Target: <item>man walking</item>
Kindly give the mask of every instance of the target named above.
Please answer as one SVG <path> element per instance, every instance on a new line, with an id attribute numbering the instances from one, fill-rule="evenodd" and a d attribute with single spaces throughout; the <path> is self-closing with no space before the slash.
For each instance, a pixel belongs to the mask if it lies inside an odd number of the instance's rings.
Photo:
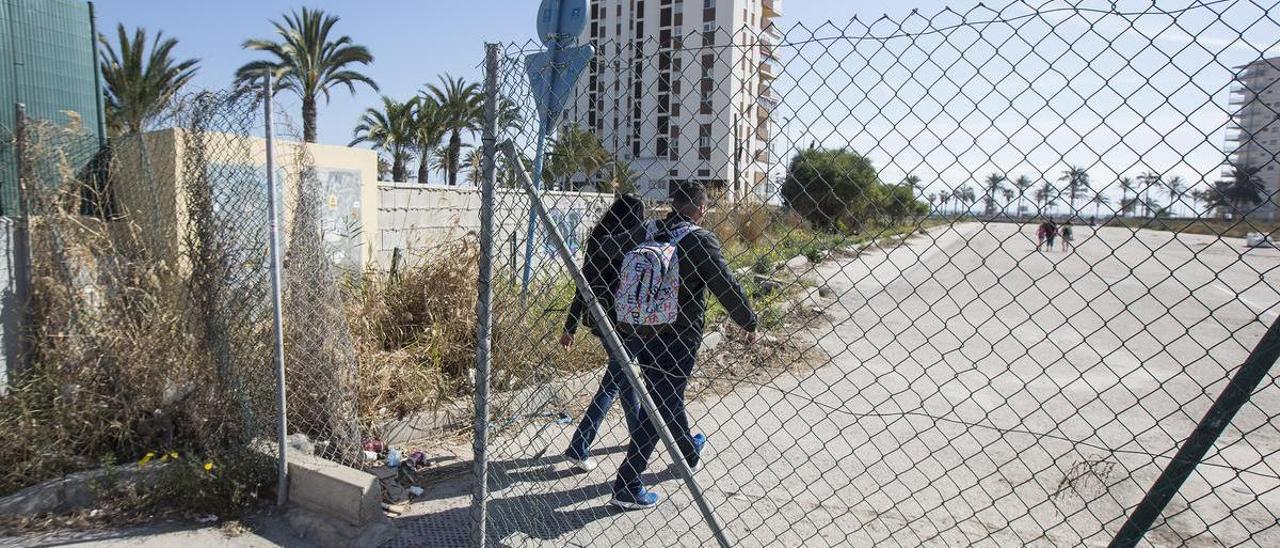
<path id="1" fill-rule="evenodd" d="M 642 244 L 626 254 L 616 295 L 618 325 L 629 351 L 644 370 L 646 384 L 663 420 L 676 440 L 682 455 L 691 468 L 697 468 L 706 439 L 703 434 L 691 435 L 684 399 L 689 378 L 694 368 L 701 343 L 707 303 L 706 294 L 709 289 L 736 323 L 746 331 L 748 344 L 756 341 L 757 319 L 742 288 L 734 279 L 721 251 L 720 243 L 714 234 L 698 226 L 706 211 L 706 189 L 699 182 L 677 186 L 671 195 L 673 210 L 664 220 L 647 223 Z M 631 432 L 631 440 L 613 487 L 614 496 L 611 503 L 624 509 L 650 508 L 657 504 L 660 495 L 643 487 L 640 478 L 659 439 L 654 418 L 643 412 Z"/>

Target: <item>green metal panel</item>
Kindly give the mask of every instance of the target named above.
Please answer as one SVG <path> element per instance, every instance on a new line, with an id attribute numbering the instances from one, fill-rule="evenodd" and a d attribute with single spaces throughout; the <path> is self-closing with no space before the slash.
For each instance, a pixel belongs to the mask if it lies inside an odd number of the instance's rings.
<path id="1" fill-rule="evenodd" d="M 85 140 L 76 144 L 72 161 L 87 162 L 97 151 L 94 145 L 102 143 L 104 126 L 91 5 L 87 2 L 72 0 L 0 0 L 0 82 L 0 121 L 6 134 L 13 130 L 15 103 L 24 103 L 29 118 L 64 125 L 78 118 L 85 133 Z M 0 171 L 0 214 L 14 214 L 17 195 L 10 139 L 6 139 L 5 150 L 0 153 L 0 162 L 5 164 Z"/>

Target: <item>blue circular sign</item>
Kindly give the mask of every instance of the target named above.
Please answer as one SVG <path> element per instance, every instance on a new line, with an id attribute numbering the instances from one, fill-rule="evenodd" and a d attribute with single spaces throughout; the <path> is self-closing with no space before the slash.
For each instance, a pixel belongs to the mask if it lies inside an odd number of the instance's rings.
<path id="1" fill-rule="evenodd" d="M 586 22 L 586 0 L 543 0 L 538 12 L 537 21 L 537 30 L 539 38 L 548 48 L 558 48 L 573 44 L 585 28 Z"/>

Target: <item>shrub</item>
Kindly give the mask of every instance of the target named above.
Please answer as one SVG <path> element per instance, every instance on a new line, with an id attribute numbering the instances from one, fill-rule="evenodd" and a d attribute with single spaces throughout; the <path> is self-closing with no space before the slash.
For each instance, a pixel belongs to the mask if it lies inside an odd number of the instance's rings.
<path id="1" fill-rule="evenodd" d="M 870 160 L 864 156 L 846 149 L 828 149 L 810 148 L 800 152 L 792 159 L 781 191 L 785 204 L 819 229 L 833 232 L 839 230 L 841 221 L 848 219 L 856 224 L 847 228 L 853 228 L 865 218 L 872 201 L 872 190 L 878 183 L 878 177 Z"/>

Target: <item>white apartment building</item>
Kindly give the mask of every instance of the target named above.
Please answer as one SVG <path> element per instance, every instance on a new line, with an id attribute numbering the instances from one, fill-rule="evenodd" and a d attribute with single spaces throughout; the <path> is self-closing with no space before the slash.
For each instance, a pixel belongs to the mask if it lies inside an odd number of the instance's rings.
<path id="1" fill-rule="evenodd" d="M 1237 165 L 1258 167 L 1267 200 L 1256 211 L 1253 217 L 1262 220 L 1272 222 L 1280 221 L 1278 213 L 1277 193 L 1280 188 L 1280 160 L 1276 159 L 1280 151 L 1280 57 L 1264 59 L 1237 68 L 1237 75 L 1231 92 L 1232 126 L 1228 129 L 1226 150 L 1230 161 Z M 1222 175 L 1228 175 L 1229 168 Z"/>
<path id="2" fill-rule="evenodd" d="M 599 137 L 607 151 L 629 164 L 638 175 L 637 189 L 646 199 L 666 199 L 672 184 L 699 180 L 732 200 L 764 196 L 770 161 L 770 142 L 776 125 L 770 121 L 778 102 L 770 86 L 779 73 L 776 48 L 782 39 L 773 21 L 781 15 L 781 0 L 590 0 L 590 19 L 579 43 L 592 43 L 597 51 L 596 58 L 580 79 L 574 99 L 564 113 L 564 124 L 575 123 Z M 608 168 L 596 176 L 594 181 L 608 181 L 612 175 Z"/>

